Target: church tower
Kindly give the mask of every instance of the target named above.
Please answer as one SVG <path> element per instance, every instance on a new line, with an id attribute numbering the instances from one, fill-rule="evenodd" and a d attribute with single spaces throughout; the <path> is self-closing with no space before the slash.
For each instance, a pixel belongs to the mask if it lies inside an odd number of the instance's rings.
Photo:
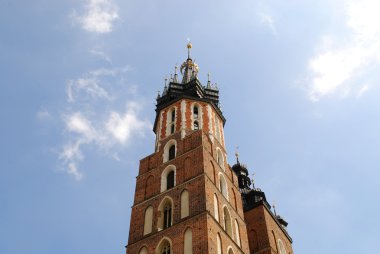
<path id="1" fill-rule="evenodd" d="M 139 172 L 136 181 L 134 201 L 131 214 L 129 238 L 126 254 L 237 254 L 260 253 L 255 250 L 267 249 L 264 235 L 269 229 L 257 230 L 257 223 L 272 223 L 265 213 L 272 214 L 265 198 L 260 205 L 255 202 L 253 206 L 247 205 L 252 197 L 256 198 L 256 188 L 250 189 L 250 180 L 243 177 L 239 162 L 232 168 L 228 165 L 223 128 L 226 121 L 220 108 L 218 87 L 212 84 L 209 77 L 206 85 L 202 85 L 198 78 L 198 66 L 191 57 L 192 44 L 188 43 L 188 58 L 180 67 L 182 78 L 178 77 L 176 65 L 174 74 L 165 85 L 163 93 L 157 95 L 156 114 L 153 131 L 156 135 L 155 152 L 140 160 Z M 253 241 L 248 239 L 247 228 L 256 229 Z M 273 248 L 273 252 L 259 252 L 262 253 L 283 253 Z M 285 253 L 293 253 L 289 247 Z M 248 223 L 246 216 L 253 219 Z M 248 182 L 241 184 L 243 180 Z"/>

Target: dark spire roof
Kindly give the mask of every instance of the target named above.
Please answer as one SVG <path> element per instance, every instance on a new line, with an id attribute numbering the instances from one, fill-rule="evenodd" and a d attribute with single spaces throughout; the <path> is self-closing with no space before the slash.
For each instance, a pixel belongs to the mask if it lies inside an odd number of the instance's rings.
<path id="1" fill-rule="evenodd" d="M 169 81 L 168 85 L 165 79 L 165 86 L 162 95 L 157 97 L 156 111 L 157 113 L 162 109 L 168 106 L 178 100 L 183 98 L 187 98 L 210 103 L 215 109 L 223 121 L 223 124 L 225 124 L 225 119 L 220 108 L 219 97 L 219 91 L 216 85 L 214 86 L 211 85 L 210 79 L 209 78 L 207 86 L 203 86 L 201 82 L 199 81 L 198 76 L 199 67 L 192 59 L 190 54 L 190 50 L 192 46 L 189 42 L 187 45 L 188 53 L 188 57 L 186 61 L 181 65 L 180 70 L 183 76 L 181 84 L 179 81 L 177 71 L 178 67 L 176 64 L 175 69 L 174 75 Z M 153 130 L 155 131 L 156 129 L 158 115 L 157 114 Z"/>

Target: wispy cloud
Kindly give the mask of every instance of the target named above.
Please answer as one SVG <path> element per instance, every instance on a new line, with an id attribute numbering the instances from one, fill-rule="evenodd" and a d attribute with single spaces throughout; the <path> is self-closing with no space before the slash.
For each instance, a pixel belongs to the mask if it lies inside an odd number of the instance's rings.
<path id="1" fill-rule="evenodd" d="M 68 81 L 67 85 L 68 89 L 67 96 L 69 104 L 68 108 L 62 117 L 64 124 L 65 135 L 67 142 L 63 144 L 59 156 L 63 169 L 77 180 L 81 180 L 84 176 L 83 172 L 79 169 L 79 163 L 84 160 L 87 148 L 95 148 L 100 150 L 119 162 L 121 160 L 117 153 L 121 151 L 135 139 L 139 137 L 144 137 L 147 132 L 151 130 L 152 125 L 147 119 L 142 119 L 139 115 L 143 105 L 143 98 L 136 98 L 125 101 L 126 97 L 122 98 L 117 96 L 120 91 L 114 90 L 115 95 L 104 87 L 105 79 L 112 79 L 112 83 L 117 84 L 119 79 L 124 80 L 123 76 L 130 67 L 121 67 L 108 69 L 104 68 L 93 70 L 86 73 L 81 77 L 77 79 Z M 121 109 L 113 105 L 119 105 L 120 100 L 125 100 L 124 105 Z M 123 86 L 126 96 L 129 90 Z M 134 97 L 138 96 L 137 92 Z"/>
<path id="2" fill-rule="evenodd" d="M 264 13 L 259 13 L 260 23 L 266 26 L 270 29 L 273 34 L 273 35 L 277 36 L 277 30 L 275 26 L 275 23 L 273 17 L 269 15 Z"/>
<path id="3" fill-rule="evenodd" d="M 92 55 L 97 56 L 106 61 L 110 63 L 112 62 L 110 57 L 104 52 L 100 50 L 92 49 L 89 51 Z"/>
<path id="4" fill-rule="evenodd" d="M 86 3 L 84 12 L 82 15 L 78 15 L 75 11 L 72 16 L 77 22 L 79 22 L 82 28 L 90 32 L 98 33 L 102 34 L 111 32 L 113 28 L 113 22 L 119 18 L 118 9 L 116 5 L 113 0 L 87 0 Z"/>
<path id="5" fill-rule="evenodd" d="M 309 64 L 311 83 L 309 87 L 309 98 L 313 101 L 318 101 L 323 97 L 337 93 L 341 94 L 347 92 L 355 85 L 355 81 L 364 75 L 372 68 L 380 63 L 380 17 L 377 11 L 380 7 L 380 2 L 373 0 L 352 0 L 345 3 L 346 25 L 349 30 L 349 35 L 344 38 L 335 37 L 327 35 L 324 35 L 320 45 L 318 45 L 318 52 L 310 59 Z"/>

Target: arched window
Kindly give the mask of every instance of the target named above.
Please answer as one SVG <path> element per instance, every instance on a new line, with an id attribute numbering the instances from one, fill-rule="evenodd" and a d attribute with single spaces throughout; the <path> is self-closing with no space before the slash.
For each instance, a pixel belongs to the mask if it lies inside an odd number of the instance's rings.
<path id="1" fill-rule="evenodd" d="M 148 251 L 146 247 L 142 247 L 144 248 L 140 249 L 139 254 L 148 254 Z"/>
<path id="2" fill-rule="evenodd" d="M 198 111 L 198 107 L 196 106 L 194 106 L 193 111 L 193 115 L 194 119 L 198 119 L 198 113 L 199 115 Z"/>
<path id="3" fill-rule="evenodd" d="M 175 158 L 177 153 L 177 143 L 175 139 L 170 139 L 165 145 L 163 151 L 163 163 L 164 163 Z"/>
<path id="4" fill-rule="evenodd" d="M 161 202 L 159 206 L 159 217 L 157 225 L 159 231 L 167 228 L 171 226 L 172 225 L 173 217 L 173 202 L 171 198 L 167 197 L 165 197 Z"/>
<path id="5" fill-rule="evenodd" d="M 171 241 L 170 243 L 169 239 L 165 238 L 164 239 L 163 238 L 156 249 L 156 254 L 172 254 L 171 245 Z"/>
<path id="6" fill-rule="evenodd" d="M 184 238 L 184 254 L 193 254 L 192 243 L 192 232 L 190 228 L 189 228 L 185 231 Z"/>
<path id="7" fill-rule="evenodd" d="M 217 237 L 217 254 L 222 254 L 222 247 L 221 238 L 218 232 Z"/>
<path id="8" fill-rule="evenodd" d="M 223 175 L 220 172 L 219 177 L 220 179 L 219 180 L 220 190 L 224 197 L 228 200 L 228 193 L 227 184 L 225 179 Z"/>
<path id="9" fill-rule="evenodd" d="M 241 247 L 240 234 L 240 232 L 239 225 L 236 219 L 235 220 L 235 230 L 236 242 L 239 247 Z"/>
<path id="10" fill-rule="evenodd" d="M 181 194 L 181 219 L 186 217 L 189 216 L 189 192 L 186 190 L 184 190 Z"/>
<path id="11" fill-rule="evenodd" d="M 145 210 L 144 228 L 143 236 L 144 235 L 148 234 L 152 232 L 153 220 L 153 208 L 154 207 L 150 206 Z"/>
<path id="12" fill-rule="evenodd" d="M 218 148 L 217 151 L 217 162 L 220 167 L 225 171 L 224 164 L 224 159 L 222 151 Z"/>
<path id="13" fill-rule="evenodd" d="M 234 189 L 233 188 L 231 189 L 232 193 L 232 197 L 233 205 L 235 206 L 233 206 L 236 211 L 237 209 L 237 204 L 236 195 Z"/>
<path id="14" fill-rule="evenodd" d="M 249 245 L 250 250 L 255 251 L 259 250 L 258 249 L 258 243 L 257 234 L 255 230 L 251 229 L 248 233 Z"/>
<path id="15" fill-rule="evenodd" d="M 278 241 L 278 244 L 279 254 L 286 254 L 286 250 L 284 245 L 281 239 L 278 239 L 277 243 Z"/>
<path id="16" fill-rule="evenodd" d="M 176 148 L 174 144 L 170 146 L 169 151 L 169 155 L 168 160 L 171 160 L 175 158 L 175 154 Z"/>
<path id="17" fill-rule="evenodd" d="M 176 184 L 176 167 L 173 165 L 168 165 L 163 171 L 161 175 L 161 192 L 163 192 L 174 187 Z"/>
<path id="18" fill-rule="evenodd" d="M 194 121 L 193 125 L 194 125 L 193 129 L 195 130 L 199 130 L 199 125 L 198 121 Z"/>
<path id="19" fill-rule="evenodd" d="M 223 215 L 224 225 L 223 225 L 225 230 L 230 237 L 233 238 L 232 231 L 231 221 L 231 217 L 227 207 L 225 206 L 224 205 L 223 211 Z"/>
<path id="20" fill-rule="evenodd" d="M 214 195 L 214 215 L 215 219 L 219 222 L 219 210 L 218 199 L 215 193 Z"/>
<path id="21" fill-rule="evenodd" d="M 231 247 L 230 247 L 227 254 L 234 254 L 234 253 Z"/>
<path id="22" fill-rule="evenodd" d="M 174 187 L 174 171 L 170 171 L 167 176 L 167 185 L 166 189 L 168 190 Z"/>

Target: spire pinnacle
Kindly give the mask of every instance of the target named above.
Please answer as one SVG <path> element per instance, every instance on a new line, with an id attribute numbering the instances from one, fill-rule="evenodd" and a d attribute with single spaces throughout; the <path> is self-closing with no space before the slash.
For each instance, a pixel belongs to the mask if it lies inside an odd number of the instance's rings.
<path id="1" fill-rule="evenodd" d="M 239 147 L 238 146 L 234 147 L 236 148 L 235 151 L 236 161 L 237 159 L 237 164 L 240 164 L 239 159 L 239 155 L 238 151 Z"/>
<path id="2" fill-rule="evenodd" d="M 178 66 L 176 63 L 175 68 L 175 69 L 173 81 L 175 83 L 179 83 L 178 78 L 177 72 Z"/>
<path id="3" fill-rule="evenodd" d="M 252 173 L 251 176 L 251 182 L 254 188 L 254 184 L 255 180 L 254 179 L 255 173 Z"/>
<path id="4" fill-rule="evenodd" d="M 276 211 L 276 207 L 275 200 L 273 200 L 273 204 L 272 204 L 274 211 L 275 216 L 277 216 Z"/>
<path id="5" fill-rule="evenodd" d="M 186 61 L 181 65 L 180 70 L 181 74 L 183 75 L 182 82 L 184 84 L 190 82 L 191 80 L 196 78 L 198 73 L 199 69 L 198 65 L 195 63 L 195 59 L 194 62 L 191 57 L 191 51 L 192 45 L 188 39 L 187 50 L 188 48 L 188 57 Z"/>
<path id="6" fill-rule="evenodd" d="M 188 48 L 188 56 L 189 60 L 191 57 L 190 50 L 191 52 L 192 45 L 190 41 L 190 39 L 188 39 L 187 50 Z"/>

